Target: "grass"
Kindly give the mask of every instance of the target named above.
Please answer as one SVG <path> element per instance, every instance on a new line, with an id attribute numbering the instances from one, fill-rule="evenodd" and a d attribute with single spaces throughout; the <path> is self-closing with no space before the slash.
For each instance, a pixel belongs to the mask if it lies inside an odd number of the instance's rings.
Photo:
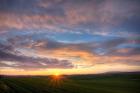
<path id="1" fill-rule="evenodd" d="M 140 74 L 106 74 L 102 75 L 86 75 L 68 76 L 64 76 L 64 78 L 62 78 L 56 79 L 45 76 L 41 77 L 40 76 L 32 77 L 4 77 L 0 79 L 0 93 L 140 93 Z"/>

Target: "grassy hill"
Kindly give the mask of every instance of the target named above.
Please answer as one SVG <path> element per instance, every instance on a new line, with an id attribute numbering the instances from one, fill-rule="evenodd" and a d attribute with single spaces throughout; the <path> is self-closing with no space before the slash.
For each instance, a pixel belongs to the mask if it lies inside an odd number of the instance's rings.
<path id="1" fill-rule="evenodd" d="M 107 73 L 109 74 L 93 75 L 81 75 L 65 76 L 57 78 L 49 76 L 33 76 L 27 77 L 29 76 L 23 77 L 12 77 L 4 76 L 1 78 L 0 79 L 0 93 L 140 93 L 140 74 L 138 73 L 127 73 L 115 74 Z"/>

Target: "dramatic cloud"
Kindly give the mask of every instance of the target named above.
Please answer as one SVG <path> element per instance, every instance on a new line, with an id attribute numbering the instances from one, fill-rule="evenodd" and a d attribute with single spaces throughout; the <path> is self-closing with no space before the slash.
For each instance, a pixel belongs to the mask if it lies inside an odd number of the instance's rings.
<path id="1" fill-rule="evenodd" d="M 11 52 L 11 47 L 9 46 L 0 45 L 1 49 L 0 50 L 0 65 L 1 63 L 0 67 L 9 67 L 23 69 L 36 69 L 40 68 L 38 69 L 45 68 L 73 68 L 74 66 L 67 60 L 59 60 L 55 59 L 41 58 L 29 57 L 24 55 L 20 55 L 19 52 L 17 55 L 17 51 L 13 53 L 12 54 L 13 50 Z"/>
<path id="2" fill-rule="evenodd" d="M 99 0 L 101 1 L 95 0 L 90 0 L 86 1 L 80 0 L 76 1 L 70 0 L 41 0 L 2 0 L 0 6 L 0 21 L 1 19 L 0 27 L 3 28 L 7 28 L 14 29 L 12 28 L 21 29 L 45 29 L 62 32 L 63 31 L 68 31 L 69 33 L 69 30 L 74 28 L 75 31 L 72 32 L 80 32 L 76 30 L 76 29 L 80 30 L 82 27 L 82 32 L 86 32 L 87 33 L 104 35 L 111 34 L 113 28 L 117 28 L 118 26 L 122 29 L 124 28 L 120 26 L 126 22 L 131 23 L 133 19 L 134 20 L 140 19 L 139 18 L 139 1 L 137 0 L 132 0 L 134 1 L 128 0 L 119 0 L 115 1 L 109 0 Z M 136 28 L 136 32 L 138 31 Z"/>
<path id="3" fill-rule="evenodd" d="M 71 73 L 88 73 L 88 71 L 92 71 L 90 73 L 109 71 L 120 69 L 120 71 L 139 71 L 140 65 L 140 27 L 140 0 L 0 0 L 0 70 L 4 73 L 8 73 L 11 68 L 15 70 L 20 69 L 28 70 L 35 69 L 40 69 L 45 70 L 62 68 L 65 73 L 66 69 L 73 70 Z M 110 66 L 115 67 L 110 69 Z"/>

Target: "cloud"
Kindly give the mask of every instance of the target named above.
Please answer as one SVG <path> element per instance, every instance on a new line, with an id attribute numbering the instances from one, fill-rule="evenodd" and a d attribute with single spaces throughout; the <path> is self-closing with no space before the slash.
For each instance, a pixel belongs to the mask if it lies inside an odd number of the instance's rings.
<path id="1" fill-rule="evenodd" d="M 72 63 L 67 60 L 62 60 L 47 58 L 31 57 L 27 56 L 18 54 L 16 53 L 12 53 L 13 51 L 12 49 L 12 52 L 10 46 L 6 47 L 8 46 L 3 47 L 5 46 L 3 45 L 0 46 L 1 47 L 0 54 L 0 62 L 1 66 L 0 67 L 10 67 L 24 69 L 34 69 L 49 68 L 72 68 L 74 67 Z M 11 62 L 11 66 L 10 64 L 6 64 L 8 63 Z M 8 62 L 5 62 L 6 61 Z"/>
<path id="2" fill-rule="evenodd" d="M 128 66 L 139 65 L 139 46 L 140 41 L 139 38 L 139 14 L 139 0 L 76 0 L 1 0 L 0 7 L 0 67 L 9 67 L 25 69 L 34 69 L 57 68 L 84 68 L 93 67 L 96 65 L 121 64 L 130 65 Z"/>
<path id="3" fill-rule="evenodd" d="M 47 31 L 59 31 L 57 32 L 65 31 L 69 32 L 72 29 L 74 29 L 73 32 L 80 32 L 79 30 L 77 31 L 77 28 L 82 28 L 82 33 L 98 34 L 103 35 L 109 35 L 111 34 L 113 29 L 121 25 L 128 20 L 135 19 L 139 14 L 139 1 L 137 0 L 132 0 L 134 1 L 129 0 L 125 1 L 125 0 L 121 1 L 121 0 L 114 1 L 108 0 L 104 0 L 100 1 L 96 0 L 90 0 L 86 1 L 80 0 L 76 1 L 70 0 L 52 0 L 54 1 L 46 0 L 3 0 L 1 1 L 0 10 L 0 21 L 1 19 L 0 26 L 2 28 L 7 28 L 14 29 L 12 28 L 19 29 L 47 29 Z M 92 28 L 87 27 L 90 24 Z"/>
<path id="4" fill-rule="evenodd" d="M 15 46 L 21 48 L 26 48 L 36 50 L 45 50 L 50 51 L 62 49 L 65 49 L 77 51 L 83 51 L 88 52 L 92 54 L 96 54 L 98 56 L 104 55 L 104 56 L 108 55 L 117 56 L 127 55 L 125 56 L 136 55 L 134 54 L 138 55 L 139 54 L 137 50 L 139 50 L 138 43 L 139 45 L 139 39 L 135 38 L 121 38 L 119 37 L 111 38 L 101 42 L 95 41 L 88 42 L 76 43 L 69 43 L 61 42 L 51 39 L 48 38 L 50 37 L 45 37 L 41 35 L 41 37 L 40 38 L 40 34 L 26 34 L 28 35 L 15 36 L 7 39 L 7 43 L 12 45 L 13 47 Z M 120 52 L 124 49 L 128 49 L 132 51 L 129 52 Z M 104 38 L 106 38 L 105 36 Z M 131 46 L 132 45 L 134 46 Z"/>
<path id="5" fill-rule="evenodd" d="M 140 51 L 139 53 L 140 48 L 124 48 L 120 49 L 116 49 L 109 52 L 108 55 L 119 56 L 131 56 L 140 55 Z"/>
<path id="6" fill-rule="evenodd" d="M 139 66 L 140 64 L 140 60 L 138 59 L 120 59 L 115 61 L 118 61 L 115 63 L 118 63 L 130 65 L 133 66 L 131 65 L 135 66 L 133 65 Z"/>

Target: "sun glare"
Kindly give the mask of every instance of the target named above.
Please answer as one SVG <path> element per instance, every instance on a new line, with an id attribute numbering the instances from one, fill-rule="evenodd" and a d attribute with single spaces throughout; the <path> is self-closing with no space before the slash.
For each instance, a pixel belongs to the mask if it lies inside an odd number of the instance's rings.
<path id="1" fill-rule="evenodd" d="M 56 72 L 52 74 L 49 84 L 54 87 L 61 87 L 63 83 L 63 79 L 64 79 L 62 75 L 60 73 Z"/>
<path id="2" fill-rule="evenodd" d="M 60 76 L 60 74 L 59 73 L 55 73 L 54 76 Z"/>

